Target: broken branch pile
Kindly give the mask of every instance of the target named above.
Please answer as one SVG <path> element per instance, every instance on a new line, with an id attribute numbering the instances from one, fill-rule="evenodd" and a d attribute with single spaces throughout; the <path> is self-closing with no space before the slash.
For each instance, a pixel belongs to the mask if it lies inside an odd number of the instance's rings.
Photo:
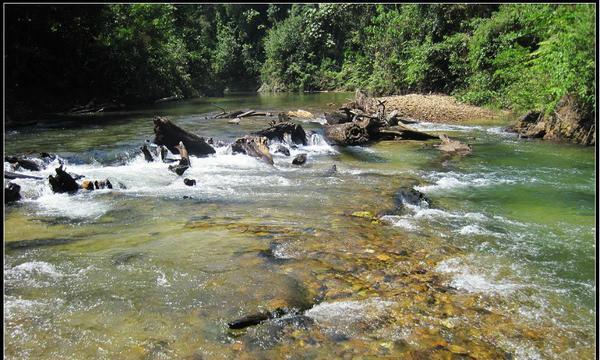
<path id="1" fill-rule="evenodd" d="M 325 114 L 328 125 L 324 125 L 325 136 L 338 145 L 346 146 L 349 145 L 361 145 L 383 140 L 422 140 L 439 139 L 436 136 L 414 130 L 398 124 L 397 112 L 392 112 L 390 116 L 386 116 L 385 102 L 371 98 L 361 91 L 357 89 L 354 100 L 342 106 L 338 112 Z"/>

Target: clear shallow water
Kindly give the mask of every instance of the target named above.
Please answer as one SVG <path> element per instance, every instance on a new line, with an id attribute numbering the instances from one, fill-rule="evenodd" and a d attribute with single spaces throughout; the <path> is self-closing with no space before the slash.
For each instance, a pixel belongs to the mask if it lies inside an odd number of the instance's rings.
<path id="1" fill-rule="evenodd" d="M 201 135 L 227 141 L 265 126 L 265 118 L 244 119 L 238 127 L 221 120 L 204 119 L 215 103 L 230 110 L 249 108 L 274 112 L 301 108 L 317 113 L 331 109 L 352 95 L 333 93 L 312 95 L 240 96 L 160 105 L 116 114 L 70 119 L 6 133 L 6 154 L 47 151 L 65 158 L 70 172 L 125 185 L 126 189 L 102 190 L 74 195 L 52 194 L 46 181 L 17 180 L 26 199 L 5 210 L 5 353 L 8 358 L 233 358 L 277 358 L 287 354 L 306 357 L 401 356 L 439 357 L 467 353 L 474 358 L 594 358 L 595 162 L 593 149 L 519 139 L 501 131 L 502 124 L 449 125 L 420 123 L 417 129 L 445 133 L 472 144 L 474 154 L 461 158 L 445 158 L 427 142 L 383 142 L 370 147 L 336 148 L 324 142 L 319 124 L 301 123 L 315 133 L 307 146 L 292 150 L 292 154 L 308 152 L 308 163 L 300 168 L 290 165 L 291 159 L 277 153 L 273 167 L 243 155 L 231 155 L 225 145 L 212 158 L 192 158 L 192 167 L 183 176 L 196 179 L 197 187 L 188 187 L 162 163 L 146 163 L 137 151 L 143 140 L 152 138 L 152 116 L 167 115 L 178 124 Z M 229 331 L 225 323 L 243 315 L 283 306 L 310 309 L 301 317 L 289 316 L 240 331 Z M 431 203 L 397 209 L 397 191 L 414 188 L 426 194 Z M 381 222 L 349 215 L 356 211 L 369 211 Z M 324 175 L 333 163 L 339 171 L 332 176 Z M 41 175 L 52 174 L 54 166 L 49 166 Z"/>

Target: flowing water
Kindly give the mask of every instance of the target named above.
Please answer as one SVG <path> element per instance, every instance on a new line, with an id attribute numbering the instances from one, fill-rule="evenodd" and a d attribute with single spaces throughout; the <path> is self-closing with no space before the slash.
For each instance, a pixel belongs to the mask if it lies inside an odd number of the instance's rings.
<path id="1" fill-rule="evenodd" d="M 463 125 L 417 124 L 416 129 L 447 134 L 473 145 L 473 155 L 447 158 L 429 142 L 382 142 L 369 147 L 340 148 L 326 144 L 319 123 L 303 122 L 304 129 L 312 131 L 308 144 L 291 150 L 292 154 L 308 153 L 308 162 L 302 167 L 291 166 L 291 158 L 275 153 L 273 167 L 245 155 L 233 155 L 226 145 L 217 147 L 215 156 L 191 159 L 193 165 L 181 178 L 167 170 L 167 163 L 146 163 L 138 147 L 153 135 L 153 115 L 164 115 L 188 130 L 225 142 L 266 126 L 266 118 L 248 118 L 233 126 L 222 119 L 206 119 L 207 113 L 217 110 L 212 103 L 231 110 L 249 108 L 275 112 L 301 108 L 319 114 L 344 102 L 351 94 L 333 93 L 310 95 L 240 95 L 159 105 L 117 113 L 58 119 L 5 133 L 5 154 L 50 152 L 61 156 L 68 171 L 94 179 L 110 179 L 116 189 L 53 195 L 46 180 L 16 180 L 25 199 L 5 209 L 4 301 L 5 355 L 7 359 L 155 359 L 390 358 L 592 359 L 595 355 L 595 150 L 572 145 L 522 140 L 501 130 L 505 122 Z M 296 309 L 284 316 L 241 330 L 229 330 L 226 323 L 249 314 L 279 308 Z M 420 190 L 428 199 L 417 205 L 400 206 L 402 190 Z M 40 173 L 45 179 L 59 163 L 57 159 Z M 183 177 L 196 179 L 195 187 L 184 186 Z M 327 171 L 334 163 L 338 171 L 332 174 Z"/>

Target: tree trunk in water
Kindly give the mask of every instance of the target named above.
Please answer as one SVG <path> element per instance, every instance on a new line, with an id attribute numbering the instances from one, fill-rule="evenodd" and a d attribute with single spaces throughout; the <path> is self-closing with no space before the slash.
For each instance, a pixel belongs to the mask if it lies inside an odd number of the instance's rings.
<path id="1" fill-rule="evenodd" d="M 371 139 L 367 130 L 366 122 L 349 122 L 341 124 L 325 126 L 324 131 L 327 138 L 334 141 L 337 145 L 360 145 L 368 143 Z"/>
<path id="2" fill-rule="evenodd" d="M 267 137 L 260 137 L 246 136 L 238 139 L 231 146 L 233 153 L 242 153 L 254 157 L 258 158 L 262 160 L 268 164 L 272 165 L 274 164 L 272 156 L 269 151 L 267 144 Z"/>
<path id="3" fill-rule="evenodd" d="M 154 130 L 155 136 L 154 143 L 158 145 L 165 145 L 173 154 L 178 154 L 179 152 L 176 147 L 181 141 L 184 144 L 190 155 L 202 157 L 215 153 L 215 151 L 210 145 L 206 143 L 205 139 L 189 132 L 177 126 L 167 119 L 158 116 L 154 121 Z"/>
<path id="4" fill-rule="evenodd" d="M 285 133 L 291 135 L 291 139 L 294 143 L 299 144 L 306 145 L 307 141 L 306 134 L 304 130 L 300 125 L 292 123 L 288 115 L 284 113 L 280 113 L 279 118 L 277 122 L 271 122 L 269 128 L 253 133 L 256 135 L 267 137 L 270 140 L 277 139 L 275 140 L 283 141 L 285 137 Z"/>
<path id="5" fill-rule="evenodd" d="M 66 192 L 74 192 L 79 190 L 79 186 L 73 178 L 73 177 L 63 170 L 62 165 L 55 169 L 57 175 L 55 176 L 50 175 L 48 179 L 51 186 L 53 192 L 63 193 Z"/>

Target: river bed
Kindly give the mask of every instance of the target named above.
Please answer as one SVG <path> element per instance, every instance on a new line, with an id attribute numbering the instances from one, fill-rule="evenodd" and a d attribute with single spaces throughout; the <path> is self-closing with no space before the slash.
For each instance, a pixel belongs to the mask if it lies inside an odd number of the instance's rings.
<path id="1" fill-rule="evenodd" d="M 352 96 L 341 92 L 304 95 L 240 95 L 163 104 L 120 112 L 61 119 L 5 132 L 6 155 L 45 151 L 61 156 L 70 172 L 124 186 L 69 195 L 52 193 L 46 180 L 16 180 L 25 199 L 5 209 L 4 301 L 5 355 L 7 359 L 185 359 L 360 358 L 379 357 L 422 358 L 593 359 L 595 355 L 595 157 L 593 148 L 520 139 L 503 131 L 506 120 L 455 125 L 419 123 L 414 128 L 436 134 L 443 133 L 473 145 L 473 154 L 463 157 L 446 157 L 431 145 L 436 142 L 383 142 L 367 147 L 338 147 L 327 144 L 319 123 L 299 121 L 310 134 L 308 144 L 291 150 L 292 158 L 275 153 L 273 167 L 245 155 L 232 155 L 228 146 L 217 146 L 215 156 L 191 159 L 192 166 L 181 178 L 167 170 L 168 163 L 146 163 L 139 150 L 145 139 L 153 139 L 153 116 L 160 115 L 197 134 L 226 142 L 266 126 L 267 118 L 248 118 L 233 126 L 223 119 L 206 119 L 216 104 L 229 110 L 255 109 L 273 112 L 302 109 L 318 113 L 332 110 Z M 303 310 L 241 330 L 229 330 L 226 323 L 249 314 L 281 307 Z M 416 189 L 431 201 L 399 207 L 402 189 Z M 308 162 L 299 168 L 290 162 L 297 153 L 308 153 Z M 54 172 L 57 160 L 40 173 L 45 178 Z M 183 177 L 196 179 L 196 187 L 185 186 Z M 327 173 L 334 163 L 338 172 Z"/>

